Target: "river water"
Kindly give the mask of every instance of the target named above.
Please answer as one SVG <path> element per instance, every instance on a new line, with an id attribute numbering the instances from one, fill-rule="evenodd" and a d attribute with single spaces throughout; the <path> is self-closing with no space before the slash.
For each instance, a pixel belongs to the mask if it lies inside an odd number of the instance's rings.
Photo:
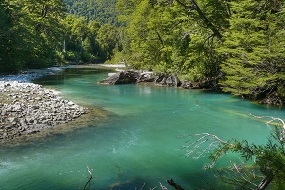
<path id="1" fill-rule="evenodd" d="M 97 82 L 107 76 L 107 71 L 93 68 L 68 69 L 62 75 L 47 77 L 35 82 L 42 84 L 48 88 L 53 88 L 60 91 L 62 96 L 87 107 L 98 107 L 110 113 L 107 119 L 99 120 L 83 128 L 77 129 L 67 133 L 48 136 L 45 140 L 36 140 L 29 144 L 15 147 L 0 147 L 0 189 L 82 189 L 87 181 L 89 176 L 87 166 L 92 170 L 93 176 L 90 189 L 102 190 L 107 189 L 140 189 L 160 188 L 160 183 L 171 189 L 167 184 L 165 180 L 172 178 L 179 184 L 189 190 L 193 189 L 226 188 L 215 178 L 211 172 L 203 170 L 203 166 L 208 161 L 207 156 L 197 159 L 198 151 L 195 155 L 186 156 L 187 151 L 183 146 L 187 141 L 194 142 L 190 135 L 207 132 L 217 135 L 224 140 L 233 138 L 244 139 L 257 144 L 265 143 L 272 127 L 252 117 L 250 113 L 257 115 L 267 115 L 284 118 L 284 109 L 260 105 L 225 94 L 194 90 L 188 90 L 140 85 L 121 85 L 115 86 L 101 85 Z M 216 165 L 222 167 L 228 164 L 230 160 L 226 159 Z M 235 155 L 230 155 L 228 159 L 238 160 Z"/>

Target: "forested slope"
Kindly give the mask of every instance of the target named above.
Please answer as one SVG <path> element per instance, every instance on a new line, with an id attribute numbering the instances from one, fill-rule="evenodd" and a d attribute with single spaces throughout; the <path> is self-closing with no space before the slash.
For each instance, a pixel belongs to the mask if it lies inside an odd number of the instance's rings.
<path id="1" fill-rule="evenodd" d="M 87 0 L 83 1 L 73 0 L 64 0 L 67 4 L 68 11 L 71 15 L 72 14 L 80 16 L 84 16 L 88 21 L 94 20 L 102 24 L 110 23 L 109 24 L 117 25 L 117 14 L 115 6 L 117 1 L 118 0 Z"/>

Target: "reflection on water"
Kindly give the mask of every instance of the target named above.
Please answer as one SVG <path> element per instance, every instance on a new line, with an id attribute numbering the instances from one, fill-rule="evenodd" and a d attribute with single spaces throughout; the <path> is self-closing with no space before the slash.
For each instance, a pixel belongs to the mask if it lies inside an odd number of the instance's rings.
<path id="1" fill-rule="evenodd" d="M 98 81 L 107 76 L 106 71 L 86 68 L 82 69 L 69 69 L 60 76 L 47 77 L 38 82 L 50 88 L 55 88 L 61 92 L 62 96 L 85 106 L 99 108 L 109 113 L 107 119 L 92 121 L 88 126 L 58 135 L 52 135 L 44 140 L 35 140 L 33 143 L 11 148 L 1 147 L 0 152 L 0 189 L 82 189 L 89 177 L 87 164 L 93 171 L 92 189 L 139 189 L 144 186 L 144 189 L 159 187 L 159 182 L 168 187 L 165 181 L 172 178 L 187 189 L 212 188 L 221 189 L 220 182 L 216 181 L 211 173 L 203 170 L 203 166 L 207 161 L 206 157 L 197 160 L 185 156 L 186 152 L 182 147 L 189 137 L 179 138 L 184 135 L 206 132 L 213 133 L 224 139 L 234 138 L 241 139 L 246 139 L 250 142 L 263 143 L 268 135 L 271 127 L 251 117 L 249 113 L 257 115 L 271 115 L 275 117 L 283 117 L 284 110 L 254 104 L 224 94 L 140 85 L 128 85 L 114 86 L 98 85 Z M 220 163 L 221 166 L 228 163 Z"/>

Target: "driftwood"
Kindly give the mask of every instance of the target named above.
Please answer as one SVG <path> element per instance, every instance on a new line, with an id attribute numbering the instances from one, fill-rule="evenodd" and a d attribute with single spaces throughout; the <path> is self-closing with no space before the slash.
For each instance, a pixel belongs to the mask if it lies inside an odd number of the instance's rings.
<path id="1" fill-rule="evenodd" d="M 92 174 L 92 173 L 89 168 L 87 165 L 87 168 L 90 175 L 88 179 L 88 180 L 83 188 L 83 190 L 85 190 L 88 185 L 91 181 L 93 177 Z"/>

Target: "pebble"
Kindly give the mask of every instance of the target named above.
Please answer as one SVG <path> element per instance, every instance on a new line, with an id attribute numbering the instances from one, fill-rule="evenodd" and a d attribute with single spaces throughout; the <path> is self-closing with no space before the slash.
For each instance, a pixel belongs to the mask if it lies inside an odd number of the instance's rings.
<path id="1" fill-rule="evenodd" d="M 79 117 L 83 114 L 87 113 L 87 109 L 80 106 L 71 101 L 62 99 L 59 95 L 59 93 L 52 90 L 46 89 L 39 85 L 31 83 L 25 83 L 14 81 L 0 81 L 0 113 L 1 117 L 0 124 L 0 141 L 9 140 L 13 140 L 16 136 L 31 135 L 54 126 L 72 121 Z"/>

